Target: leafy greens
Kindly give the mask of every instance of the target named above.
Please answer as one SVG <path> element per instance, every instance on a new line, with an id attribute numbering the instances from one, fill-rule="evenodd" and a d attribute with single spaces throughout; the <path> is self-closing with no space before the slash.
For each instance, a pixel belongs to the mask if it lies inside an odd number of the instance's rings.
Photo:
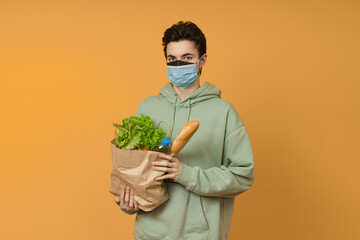
<path id="1" fill-rule="evenodd" d="M 141 117 L 133 116 L 126 118 L 122 120 L 122 125 L 115 123 L 112 125 L 120 130 L 116 134 L 115 140 L 117 145 L 122 149 L 143 149 L 145 148 L 151 150 L 157 145 L 161 143 L 162 139 L 166 137 L 166 132 L 163 132 L 161 128 L 156 129 L 154 124 L 149 116 L 142 114 L 141 113 Z M 120 128 L 125 128 L 130 132 L 131 138 L 131 144 L 130 139 L 128 132 Z"/>

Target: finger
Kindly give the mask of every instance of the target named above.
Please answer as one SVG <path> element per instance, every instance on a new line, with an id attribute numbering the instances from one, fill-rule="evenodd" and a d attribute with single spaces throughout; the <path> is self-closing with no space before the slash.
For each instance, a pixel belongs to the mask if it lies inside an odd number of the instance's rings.
<path id="1" fill-rule="evenodd" d="M 133 206 L 134 204 L 134 194 L 132 190 L 131 189 L 130 196 L 129 207 L 131 208 L 135 207 Z"/>
<path id="2" fill-rule="evenodd" d="M 132 209 L 129 207 L 130 193 L 130 189 L 131 191 L 130 187 L 126 187 L 125 198 L 125 202 L 124 207 L 125 205 L 125 210 L 129 211 Z"/>
<path id="3" fill-rule="evenodd" d="M 163 172 L 173 172 L 176 171 L 172 168 L 164 167 L 153 167 L 152 169 L 156 171 Z"/>
<path id="4" fill-rule="evenodd" d="M 175 164 L 167 160 L 164 161 L 157 161 L 152 163 L 153 166 L 158 166 L 171 167 Z"/>
<path id="5" fill-rule="evenodd" d="M 155 178 L 155 181 L 161 181 L 165 179 L 166 179 L 164 174 L 163 176 Z"/>
<path id="6" fill-rule="evenodd" d="M 173 179 L 173 176 L 175 175 L 171 174 L 166 174 L 159 177 L 156 177 L 155 180 L 158 181 L 164 180 L 167 179 Z"/>
<path id="7" fill-rule="evenodd" d="M 164 159 L 168 159 L 166 160 L 173 161 L 174 160 L 172 155 L 163 154 L 159 154 L 159 158 Z"/>
<path id="8" fill-rule="evenodd" d="M 137 211 L 139 209 L 138 204 L 135 200 L 134 202 L 134 209 Z"/>
<path id="9" fill-rule="evenodd" d="M 118 195 L 115 200 L 115 202 L 119 207 L 120 205 L 120 197 Z"/>
<path id="10" fill-rule="evenodd" d="M 125 200 L 125 204 L 127 207 L 129 202 L 130 196 L 130 187 L 128 187 L 126 189 Z"/>
<path id="11" fill-rule="evenodd" d="M 125 192 L 125 188 L 123 185 L 122 190 L 120 196 L 120 200 L 124 199 Z"/>
<path id="12" fill-rule="evenodd" d="M 124 201 L 120 201 L 120 206 L 123 210 L 125 207 Z"/>
<path id="13" fill-rule="evenodd" d="M 125 190 L 126 189 L 123 185 L 122 190 L 120 196 L 120 200 L 119 198 L 120 202 L 120 206 L 123 210 L 124 208 L 124 204 L 125 206 L 124 202 Z"/>

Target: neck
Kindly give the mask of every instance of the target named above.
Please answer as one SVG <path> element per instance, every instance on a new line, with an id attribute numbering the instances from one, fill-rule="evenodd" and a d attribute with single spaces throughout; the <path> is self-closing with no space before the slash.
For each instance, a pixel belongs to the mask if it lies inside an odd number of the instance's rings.
<path id="1" fill-rule="evenodd" d="M 174 89 L 177 94 L 181 100 L 185 99 L 186 97 L 190 95 L 197 90 L 200 86 L 199 76 L 190 86 L 184 89 L 182 89 L 174 85 L 173 86 Z"/>

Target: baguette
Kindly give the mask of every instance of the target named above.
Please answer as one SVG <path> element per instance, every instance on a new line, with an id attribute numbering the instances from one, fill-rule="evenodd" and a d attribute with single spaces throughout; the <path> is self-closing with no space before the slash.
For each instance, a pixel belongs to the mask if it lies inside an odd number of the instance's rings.
<path id="1" fill-rule="evenodd" d="M 179 153 L 182 149 L 188 142 L 193 135 L 197 130 L 199 126 L 199 122 L 197 121 L 191 121 L 186 124 L 183 127 L 176 138 L 173 142 L 171 147 L 170 152 L 175 154 Z"/>

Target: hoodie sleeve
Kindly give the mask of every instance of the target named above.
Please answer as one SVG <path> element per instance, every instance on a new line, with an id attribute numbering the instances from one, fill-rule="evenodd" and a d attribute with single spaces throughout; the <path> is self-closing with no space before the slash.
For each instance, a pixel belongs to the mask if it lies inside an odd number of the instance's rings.
<path id="1" fill-rule="evenodd" d="M 131 211 L 128 211 L 124 209 L 121 209 L 123 212 L 129 215 L 132 215 L 140 211 L 141 210 L 134 211 L 136 210 Z"/>
<path id="2" fill-rule="evenodd" d="M 233 197 L 249 189 L 253 182 L 253 169 L 254 165 L 252 147 L 246 130 L 244 125 L 242 125 L 227 134 L 225 140 L 223 163 L 220 167 L 213 167 L 206 170 L 196 166 L 192 167 L 184 164 L 179 176 L 175 181 L 185 186 L 186 189 L 195 193 L 201 196 L 216 197 Z"/>

